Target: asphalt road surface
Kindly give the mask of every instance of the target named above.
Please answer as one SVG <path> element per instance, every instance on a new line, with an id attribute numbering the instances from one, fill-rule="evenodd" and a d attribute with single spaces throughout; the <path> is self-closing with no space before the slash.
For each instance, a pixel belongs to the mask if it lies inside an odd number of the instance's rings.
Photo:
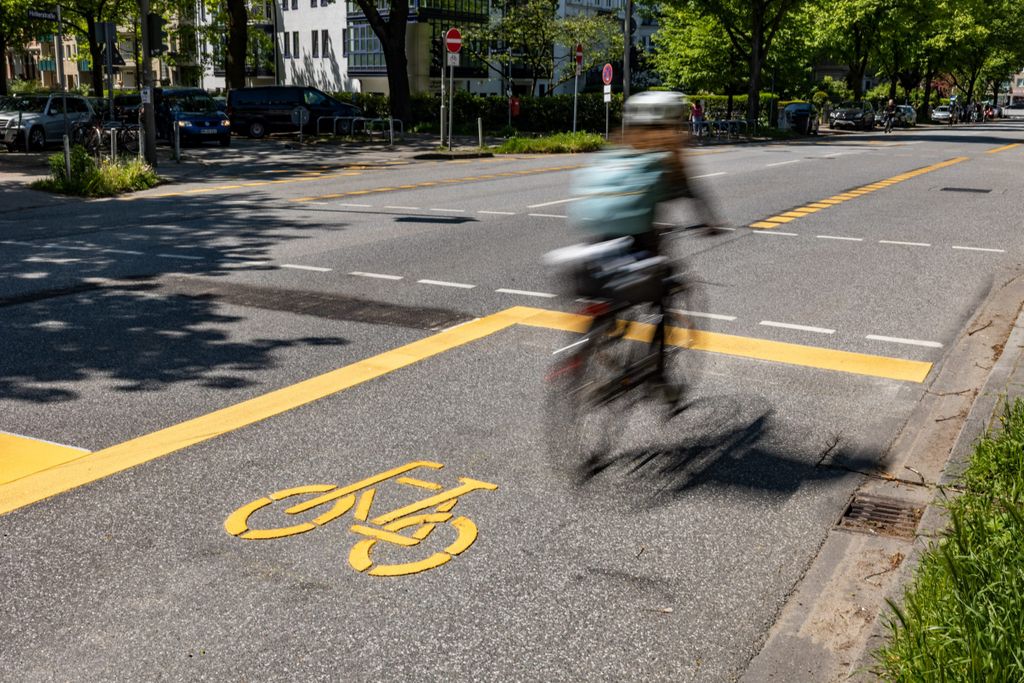
<path id="1" fill-rule="evenodd" d="M 687 367 L 699 368 L 689 409 L 667 422 L 647 403 L 629 413 L 610 467 L 591 477 L 568 477 L 546 448 L 545 377 L 554 355 L 577 338 L 579 303 L 541 263 L 543 253 L 582 239 L 566 223 L 572 173 L 587 156 L 504 157 L 453 162 L 324 159 L 280 169 L 232 170 L 111 201 L 63 200 L 0 214 L 0 577 L 0 634 L 3 680 L 297 680 L 732 680 L 742 674 L 863 475 L 885 454 L 998 274 L 1021 267 L 1019 182 L 1024 124 L 1013 122 L 959 129 L 925 129 L 806 142 L 698 149 L 692 171 L 733 229 L 716 238 L 674 237 L 671 250 L 703 286 L 687 307 L 711 339 L 706 350 L 681 353 Z M 663 221 L 685 225 L 693 211 L 683 201 L 666 209 Z"/>

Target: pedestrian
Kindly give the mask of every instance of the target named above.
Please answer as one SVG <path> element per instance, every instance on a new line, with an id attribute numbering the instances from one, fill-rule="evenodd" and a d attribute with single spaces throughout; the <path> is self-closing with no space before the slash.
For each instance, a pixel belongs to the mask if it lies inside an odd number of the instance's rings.
<path id="1" fill-rule="evenodd" d="M 691 107 L 691 124 L 693 134 L 700 136 L 703 131 L 704 110 L 703 101 L 697 100 Z"/>

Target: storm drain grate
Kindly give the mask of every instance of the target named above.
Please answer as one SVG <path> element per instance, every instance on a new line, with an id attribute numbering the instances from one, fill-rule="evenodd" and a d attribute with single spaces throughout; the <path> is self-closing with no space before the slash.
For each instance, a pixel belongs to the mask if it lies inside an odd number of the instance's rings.
<path id="1" fill-rule="evenodd" d="M 924 509 L 902 500 L 865 494 L 855 494 L 839 522 L 838 527 L 849 530 L 907 538 L 913 538 Z"/>
<path id="2" fill-rule="evenodd" d="M 990 189 L 974 188 L 952 187 L 945 187 L 940 189 L 941 191 L 954 192 L 979 193 L 989 193 L 993 191 Z"/>

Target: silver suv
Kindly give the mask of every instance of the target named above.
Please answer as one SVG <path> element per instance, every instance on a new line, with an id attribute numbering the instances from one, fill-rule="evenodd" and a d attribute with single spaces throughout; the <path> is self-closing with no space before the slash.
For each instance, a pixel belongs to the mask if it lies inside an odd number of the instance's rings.
<path id="1" fill-rule="evenodd" d="M 61 93 L 16 96 L 4 100 L 0 116 L 0 134 L 8 151 L 25 148 L 26 139 L 31 150 L 42 150 L 47 144 L 60 141 L 64 133 L 64 120 Z M 93 111 L 85 98 L 75 95 L 66 95 L 68 128 L 75 123 L 93 117 Z"/>

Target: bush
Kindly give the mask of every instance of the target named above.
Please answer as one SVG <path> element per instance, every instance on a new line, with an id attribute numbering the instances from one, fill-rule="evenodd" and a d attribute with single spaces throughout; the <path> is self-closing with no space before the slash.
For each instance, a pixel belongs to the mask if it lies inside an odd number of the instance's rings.
<path id="1" fill-rule="evenodd" d="M 579 132 L 575 133 L 562 133 L 548 136 L 532 138 L 524 137 L 511 137 L 494 150 L 499 153 L 575 153 L 596 151 L 605 145 L 605 141 L 602 135 L 592 133 Z"/>
<path id="2" fill-rule="evenodd" d="M 51 177 L 33 183 L 32 188 L 78 196 L 95 197 L 111 196 L 125 192 L 146 189 L 156 186 L 160 181 L 157 175 L 150 166 L 138 160 L 97 163 L 82 146 L 74 146 L 71 151 L 71 177 L 67 178 L 63 153 L 52 154 L 48 159 Z"/>

